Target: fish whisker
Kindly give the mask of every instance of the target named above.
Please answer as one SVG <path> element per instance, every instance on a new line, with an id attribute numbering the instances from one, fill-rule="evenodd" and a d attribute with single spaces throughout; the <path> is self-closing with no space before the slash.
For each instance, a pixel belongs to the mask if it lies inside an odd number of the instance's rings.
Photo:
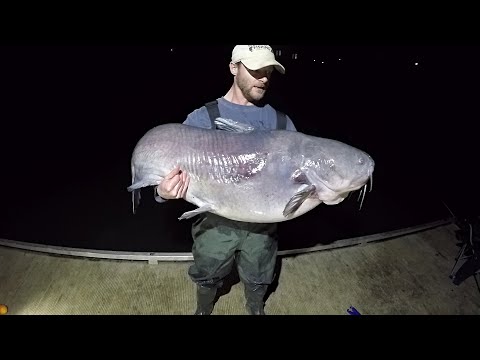
<path id="1" fill-rule="evenodd" d="M 357 198 L 357 202 L 358 200 L 359 202 L 362 195 L 362 193 L 364 189 L 364 187 L 363 187 L 361 188 L 360 189 L 359 194 Z"/>
<path id="2" fill-rule="evenodd" d="M 361 210 L 363 202 L 365 197 L 365 193 L 367 192 L 367 185 L 366 183 L 362 189 L 364 191 L 360 192 L 363 193 L 363 194 L 359 210 Z"/>

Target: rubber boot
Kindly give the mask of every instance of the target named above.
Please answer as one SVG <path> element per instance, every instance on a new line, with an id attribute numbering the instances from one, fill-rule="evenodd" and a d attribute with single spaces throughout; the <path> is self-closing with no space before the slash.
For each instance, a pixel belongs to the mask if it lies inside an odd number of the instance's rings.
<path id="1" fill-rule="evenodd" d="M 245 284 L 245 288 L 246 308 L 249 315 L 265 315 L 264 308 L 264 297 L 267 291 L 268 285 Z"/>
<path id="2" fill-rule="evenodd" d="M 217 288 L 210 288 L 201 286 L 197 286 L 197 308 L 194 315 L 209 315 L 212 313 L 214 306 L 214 300 L 217 292 Z"/>

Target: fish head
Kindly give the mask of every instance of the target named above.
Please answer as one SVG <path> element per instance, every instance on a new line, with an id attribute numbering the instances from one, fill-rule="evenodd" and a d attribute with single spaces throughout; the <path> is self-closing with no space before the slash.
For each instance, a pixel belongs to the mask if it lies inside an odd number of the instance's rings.
<path id="1" fill-rule="evenodd" d="M 375 163 L 371 156 L 362 150 L 336 140 L 317 138 L 308 145 L 305 152 L 304 165 L 304 170 L 309 182 L 315 186 L 318 198 L 324 203 L 328 205 L 333 205 L 341 202 L 352 192 L 366 186 L 369 180 L 372 180 Z"/>

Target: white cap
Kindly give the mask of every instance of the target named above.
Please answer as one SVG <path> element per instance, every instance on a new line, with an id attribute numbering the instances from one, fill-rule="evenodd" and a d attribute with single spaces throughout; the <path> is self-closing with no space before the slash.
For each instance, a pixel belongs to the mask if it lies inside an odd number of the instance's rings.
<path id="1" fill-rule="evenodd" d="M 236 45 L 232 52 L 232 56 L 231 61 L 234 63 L 242 62 L 248 69 L 253 70 L 257 70 L 264 67 L 272 65 L 282 74 L 286 73 L 283 65 L 276 61 L 274 53 L 272 48 L 268 45 Z"/>

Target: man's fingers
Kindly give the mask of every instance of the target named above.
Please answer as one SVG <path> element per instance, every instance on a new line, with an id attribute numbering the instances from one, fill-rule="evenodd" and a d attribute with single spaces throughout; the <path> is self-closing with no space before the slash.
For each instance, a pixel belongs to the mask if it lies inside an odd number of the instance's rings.
<path id="1" fill-rule="evenodd" d="M 183 187 L 181 195 L 181 198 L 185 198 L 186 192 L 187 192 L 190 180 L 190 177 L 188 176 L 187 175 L 186 180 Z"/>
<path id="2" fill-rule="evenodd" d="M 183 184 L 179 176 L 178 179 L 178 180 L 173 188 L 172 187 L 171 194 L 174 196 L 178 198 L 178 194 Z"/>
<path id="3" fill-rule="evenodd" d="M 163 183 L 163 188 L 167 193 L 176 198 L 183 198 L 185 195 L 188 187 L 189 181 L 189 177 L 187 173 L 183 171 L 182 172 L 180 168 L 177 164 L 174 169 L 170 173 L 165 176 Z"/>
<path id="4" fill-rule="evenodd" d="M 184 171 L 181 175 L 181 179 L 182 185 L 178 192 L 176 196 L 176 198 L 181 199 L 179 198 L 184 198 L 189 184 L 189 177 Z"/>
<path id="5" fill-rule="evenodd" d="M 171 193 L 180 182 L 180 176 L 176 175 L 178 176 L 175 176 L 171 179 L 167 180 L 165 184 L 165 190 L 169 193 Z"/>
<path id="6" fill-rule="evenodd" d="M 179 165 L 176 165 L 172 170 L 172 171 L 165 176 L 165 180 L 169 180 L 171 179 L 179 173 L 180 171 Z"/>
<path id="7" fill-rule="evenodd" d="M 182 183 L 185 183 L 186 181 L 188 176 L 186 172 L 182 172 L 181 175 Z"/>
<path id="8" fill-rule="evenodd" d="M 185 186 L 185 176 L 186 176 L 185 172 L 182 172 L 179 177 L 180 177 L 180 180 L 181 186 L 176 194 L 176 198 L 178 199 L 182 197 L 181 195 Z"/>

